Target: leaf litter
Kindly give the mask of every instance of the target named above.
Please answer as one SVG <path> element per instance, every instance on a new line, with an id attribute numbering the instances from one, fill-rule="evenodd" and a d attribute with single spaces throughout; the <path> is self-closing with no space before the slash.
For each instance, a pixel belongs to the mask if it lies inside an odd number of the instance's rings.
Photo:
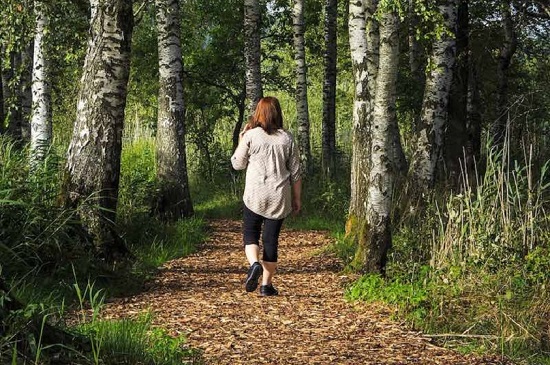
<path id="1" fill-rule="evenodd" d="M 144 291 L 136 296 L 114 299 L 105 305 L 102 312 L 103 318 L 119 318 L 138 315 L 148 311 L 152 311 L 154 325 L 167 329 L 173 336 L 186 335 L 190 348 L 199 349 L 205 364 L 446 364 L 511 364 L 507 360 L 494 356 L 463 355 L 453 350 L 440 347 L 432 343 L 430 338 L 410 329 L 404 324 L 390 319 L 393 310 L 380 304 L 350 303 L 344 299 L 344 283 L 354 279 L 341 274 L 342 263 L 324 248 L 331 243 L 330 237 L 323 231 L 295 231 L 283 228 L 280 239 L 278 272 L 274 278 L 274 284 L 279 291 L 279 296 L 261 297 L 258 290 L 253 293 L 245 293 L 244 282 L 248 265 L 243 252 L 240 221 L 214 220 L 209 223 L 212 231 L 209 239 L 192 255 L 165 263 L 155 278 L 148 282 Z"/>

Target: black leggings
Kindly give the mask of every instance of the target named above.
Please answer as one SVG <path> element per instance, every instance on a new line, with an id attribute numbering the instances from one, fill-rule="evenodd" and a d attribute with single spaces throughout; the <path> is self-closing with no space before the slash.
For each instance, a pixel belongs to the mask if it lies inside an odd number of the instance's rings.
<path id="1" fill-rule="evenodd" d="M 262 233 L 263 251 L 263 260 L 269 262 L 277 262 L 278 256 L 278 240 L 283 221 L 284 219 L 275 220 L 266 218 L 253 212 L 244 205 L 243 218 L 243 239 L 244 245 L 255 244 L 259 244 L 260 233 Z M 262 222 L 263 224 L 263 233 L 262 230 Z"/>

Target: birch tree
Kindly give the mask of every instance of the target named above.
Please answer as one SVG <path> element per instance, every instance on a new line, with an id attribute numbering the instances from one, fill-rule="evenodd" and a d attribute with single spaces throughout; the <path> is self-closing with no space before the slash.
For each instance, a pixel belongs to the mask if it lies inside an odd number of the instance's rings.
<path id="1" fill-rule="evenodd" d="M 300 150 L 300 155 L 302 170 L 306 173 L 310 168 L 311 157 L 310 142 L 310 128 L 307 89 L 307 67 L 305 57 L 305 42 L 304 35 L 305 31 L 304 10 L 305 0 L 294 0 L 293 9 L 293 28 L 294 54 L 296 70 L 296 103 L 298 131 L 298 143 Z"/>
<path id="2" fill-rule="evenodd" d="M 366 218 L 366 205 L 370 157 L 370 127 L 372 111 L 371 106 L 371 94 L 374 90 L 369 89 L 368 67 L 369 63 L 368 56 L 373 57 L 372 53 L 367 53 L 368 46 L 366 34 L 366 17 L 364 3 L 368 0 L 351 0 L 349 4 L 349 35 L 350 49 L 355 88 L 354 93 L 353 118 L 353 135 L 352 148 L 351 191 L 349 214 L 346 232 L 350 235 L 361 230 L 357 226 L 359 222 Z"/>
<path id="3" fill-rule="evenodd" d="M 443 33 L 433 41 L 429 64 L 429 70 L 427 76 L 421 114 L 418 130 L 418 134 L 412 164 L 412 174 L 415 182 L 422 191 L 431 187 L 435 181 L 437 165 L 441 163 L 444 140 L 444 131 L 448 114 L 448 103 L 455 59 L 455 33 L 457 17 L 457 0 L 437 0 L 438 10 L 443 22 Z"/>
<path id="4" fill-rule="evenodd" d="M 72 137 L 68 150 L 64 191 L 67 203 L 78 208 L 83 227 L 90 236 L 99 252 L 108 259 L 114 259 L 120 252 L 124 253 L 125 248 L 114 230 L 120 173 L 120 161 L 122 142 L 122 134 L 129 73 L 131 37 L 133 25 L 132 0 L 91 0 L 91 13 L 89 37 L 77 105 L 77 113 Z"/>
<path id="5" fill-rule="evenodd" d="M 328 175 L 332 174 L 334 169 L 336 148 L 336 76 L 337 54 L 337 0 L 326 0 L 325 7 L 325 26 L 324 30 L 325 38 L 324 67 L 323 100 L 322 133 L 322 157 L 323 171 Z"/>
<path id="6" fill-rule="evenodd" d="M 374 100 L 374 108 L 373 123 L 371 127 L 371 168 L 369 173 L 367 207 L 367 225 L 364 240 L 359 246 L 356 257 L 362 264 L 363 271 L 372 272 L 384 272 L 388 251 L 391 246 L 391 221 L 390 217 L 396 172 L 393 160 L 395 156 L 393 148 L 394 135 L 397 130 L 397 121 L 395 112 L 396 94 L 396 86 L 399 56 L 398 17 L 396 13 L 389 9 L 385 9 L 381 18 L 380 37 L 380 60 L 378 74 L 376 82 L 376 92 Z"/>
<path id="7" fill-rule="evenodd" d="M 346 227 L 346 236 L 356 241 L 358 246 L 353 263 L 354 267 L 366 272 L 383 272 L 385 267 L 387 252 L 391 244 L 391 233 L 390 214 L 396 170 L 394 144 L 395 138 L 394 134 L 398 132 L 395 110 L 397 72 L 398 68 L 398 17 L 391 9 L 382 9 L 382 26 L 372 24 L 377 4 L 366 0 L 350 1 L 349 20 L 350 46 L 355 85 L 353 123 L 352 169 L 350 210 Z M 367 52 L 370 49 L 380 51 L 375 54 Z M 370 79 L 369 75 L 373 75 L 374 81 Z"/>
<path id="8" fill-rule="evenodd" d="M 50 73 L 50 61 L 46 50 L 47 44 L 46 36 L 49 26 L 49 18 L 47 12 L 46 4 L 42 1 L 36 1 L 34 7 L 36 19 L 36 25 L 34 43 L 34 52 L 32 80 L 32 108 L 31 131 L 31 166 L 42 160 L 51 142 L 52 136 L 51 86 Z"/>
<path id="9" fill-rule="evenodd" d="M 32 98 L 32 87 L 33 65 L 34 41 L 29 41 L 27 45 L 21 50 L 21 62 L 20 75 L 19 90 L 20 96 L 19 96 L 21 120 L 21 139 L 26 142 L 29 142 L 31 137 Z"/>
<path id="10" fill-rule="evenodd" d="M 190 195 L 187 171 L 185 140 L 183 84 L 183 70 L 180 31 L 180 11 L 179 0 L 155 0 L 158 39 L 159 69 L 159 85 L 156 159 L 157 163 L 157 175 L 160 186 L 157 208 L 159 214 L 165 219 L 174 220 L 194 214 Z"/>
<path id="11" fill-rule="evenodd" d="M 261 75 L 261 53 L 260 30 L 260 25 L 261 17 L 259 0 L 244 0 L 244 47 L 246 74 L 246 100 L 247 110 L 250 115 L 253 112 L 259 99 L 263 97 L 263 93 Z"/>

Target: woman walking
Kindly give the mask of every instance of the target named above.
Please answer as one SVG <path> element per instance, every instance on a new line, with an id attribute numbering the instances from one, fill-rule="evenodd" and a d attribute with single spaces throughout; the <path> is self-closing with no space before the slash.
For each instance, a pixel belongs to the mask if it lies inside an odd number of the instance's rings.
<path id="1" fill-rule="evenodd" d="M 275 97 L 265 97 L 259 100 L 254 115 L 240 134 L 239 143 L 231 159 L 234 170 L 247 169 L 244 195 L 243 230 L 243 239 L 246 257 L 250 265 L 246 279 L 245 288 L 248 293 L 256 290 L 260 276 L 262 276 L 261 295 L 270 296 L 279 294 L 271 282 L 277 266 L 278 252 L 278 239 L 283 221 L 291 212 L 298 213 L 301 208 L 301 180 L 298 148 L 291 134 L 283 128 L 283 120 L 280 104 Z M 262 236 L 263 249 L 262 262 L 259 261 L 260 248 L 259 243 L 260 236 Z"/>

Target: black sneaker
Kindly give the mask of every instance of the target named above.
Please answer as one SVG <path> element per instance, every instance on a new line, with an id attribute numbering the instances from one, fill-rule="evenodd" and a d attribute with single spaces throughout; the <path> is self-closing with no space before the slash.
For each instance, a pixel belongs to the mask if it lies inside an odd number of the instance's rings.
<path id="1" fill-rule="evenodd" d="M 260 294 L 263 296 L 273 296 L 278 295 L 278 292 L 276 288 L 271 284 L 267 285 L 261 285 L 260 290 Z"/>
<path id="2" fill-rule="evenodd" d="M 254 262 L 250 267 L 247 274 L 245 285 L 246 292 L 251 292 L 255 291 L 258 285 L 258 280 L 260 276 L 261 276 L 263 272 L 263 268 L 261 264 L 258 262 Z"/>

